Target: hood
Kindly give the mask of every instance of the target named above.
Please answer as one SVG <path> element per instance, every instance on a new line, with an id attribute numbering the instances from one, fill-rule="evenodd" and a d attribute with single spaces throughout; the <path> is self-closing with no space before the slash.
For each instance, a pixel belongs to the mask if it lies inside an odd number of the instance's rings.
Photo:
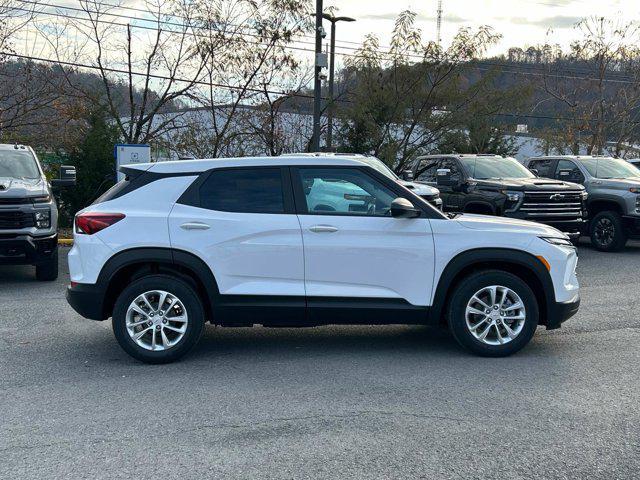
<path id="1" fill-rule="evenodd" d="M 459 216 L 454 220 L 464 227 L 472 230 L 497 231 L 512 233 L 517 232 L 535 235 L 563 237 L 569 238 L 565 234 L 554 228 L 549 226 L 534 222 L 523 220 L 501 217 L 471 214 L 464 214 Z"/>
<path id="2" fill-rule="evenodd" d="M 556 191 L 569 190 L 584 190 L 583 186 L 578 184 L 556 180 L 543 178 L 504 178 L 506 179 L 476 180 L 478 186 L 493 187 L 502 189 L 543 191 L 548 190 Z"/>
<path id="3" fill-rule="evenodd" d="M 406 188 L 410 190 L 417 195 L 422 196 L 434 196 L 440 193 L 438 189 L 424 183 L 420 182 L 415 182 L 400 180 L 397 181 Z"/>
<path id="4" fill-rule="evenodd" d="M 640 188 L 640 177 L 628 177 L 630 178 L 616 179 L 596 179 L 590 182 L 595 184 L 600 187 L 604 186 L 609 187 L 613 189 L 626 190 L 633 187 Z"/>
<path id="5" fill-rule="evenodd" d="M 0 199 L 5 198 L 21 198 L 33 196 L 46 195 L 48 192 L 48 187 L 46 183 L 43 179 L 21 179 L 6 177 L 0 177 Z"/>

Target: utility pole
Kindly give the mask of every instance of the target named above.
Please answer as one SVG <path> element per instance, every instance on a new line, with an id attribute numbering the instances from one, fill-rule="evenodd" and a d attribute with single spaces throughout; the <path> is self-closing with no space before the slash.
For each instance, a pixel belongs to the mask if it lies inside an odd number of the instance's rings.
<path id="1" fill-rule="evenodd" d="M 356 20 L 352 18 L 344 16 L 336 17 L 330 14 L 324 13 L 323 18 L 331 22 L 330 60 L 329 83 L 328 115 L 328 120 L 326 146 L 328 151 L 333 150 L 332 141 L 333 120 L 334 112 L 334 84 L 335 62 L 335 45 L 336 23 L 340 21 L 352 22 Z"/>
<path id="2" fill-rule="evenodd" d="M 442 10 L 442 0 L 438 0 L 437 17 L 437 45 L 440 46 L 441 44 L 441 32 Z"/>
<path id="3" fill-rule="evenodd" d="M 314 97 L 313 120 L 313 135 L 311 145 L 311 151 L 317 152 L 320 151 L 320 127 L 321 105 L 321 76 L 323 67 L 326 67 L 326 54 L 322 54 L 322 40 L 325 35 L 322 25 L 323 0 L 316 0 L 315 27 L 315 54 Z M 322 65 L 323 61 L 324 56 L 324 65 Z"/>

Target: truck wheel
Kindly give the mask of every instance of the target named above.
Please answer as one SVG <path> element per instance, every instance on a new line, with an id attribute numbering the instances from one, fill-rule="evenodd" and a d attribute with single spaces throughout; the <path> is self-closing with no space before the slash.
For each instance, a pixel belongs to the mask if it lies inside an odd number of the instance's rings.
<path id="1" fill-rule="evenodd" d="M 627 238 L 624 228 L 621 216 L 617 212 L 611 211 L 602 211 L 595 215 L 590 224 L 590 233 L 591 241 L 594 247 L 601 251 L 613 252 L 621 250 L 626 246 Z"/>
<path id="2" fill-rule="evenodd" d="M 484 270 L 470 275 L 458 283 L 451 296 L 447 311 L 447 319 L 450 330 L 458 343 L 475 354 L 490 357 L 508 356 L 522 349 L 531 339 L 538 325 L 539 313 L 538 302 L 533 292 L 525 282 L 513 274 L 498 270 Z"/>
<path id="3" fill-rule="evenodd" d="M 167 275 L 151 275 L 139 279 L 128 285 L 118 297 L 114 305 L 112 326 L 116 338 L 121 347 L 131 356 L 143 362 L 156 364 L 172 362 L 182 357 L 192 349 L 201 337 L 204 323 L 204 310 L 201 300 L 192 287 L 180 279 Z"/>
<path id="4" fill-rule="evenodd" d="M 53 254 L 51 259 L 48 260 L 44 263 L 36 265 L 36 279 L 40 281 L 53 281 L 57 279 L 59 274 L 58 261 L 57 248 Z"/>

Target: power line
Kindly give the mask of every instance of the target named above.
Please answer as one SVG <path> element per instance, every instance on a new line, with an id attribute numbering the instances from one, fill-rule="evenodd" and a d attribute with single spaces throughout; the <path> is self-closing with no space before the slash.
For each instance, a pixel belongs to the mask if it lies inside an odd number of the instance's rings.
<path id="1" fill-rule="evenodd" d="M 230 85 L 213 82 L 207 82 L 200 80 L 195 80 L 156 74 L 151 73 L 131 71 L 109 67 L 102 67 L 94 65 L 71 62 L 55 59 L 51 59 L 18 54 L 10 52 L 0 52 L 0 56 L 12 57 L 26 60 L 60 65 L 65 66 L 104 71 L 105 72 L 147 77 L 160 80 L 166 80 L 181 83 L 187 83 L 195 85 L 211 86 L 231 90 L 247 91 L 255 93 L 266 93 L 291 97 L 313 98 L 313 95 L 291 92 L 270 90 L 253 87 L 247 87 Z"/>
<path id="2" fill-rule="evenodd" d="M 241 90 L 257 93 L 266 93 L 291 97 L 313 99 L 313 95 L 301 93 L 260 89 L 253 87 L 241 87 L 211 82 L 197 81 L 176 77 L 154 74 L 150 74 L 132 71 L 130 75 L 137 76 L 143 76 L 155 79 L 166 80 L 197 85 L 211 86 L 231 90 Z M 24 55 L 8 52 L 0 52 L 0 55 L 26 60 L 94 70 L 101 70 L 100 66 L 63 61 Z M 528 114 L 509 112 L 497 112 L 488 115 L 491 116 L 505 116 L 517 118 L 544 119 L 551 120 L 574 121 L 575 119 L 568 117 L 533 114 Z M 113 73 L 129 74 L 130 72 L 126 70 L 104 67 L 102 70 L 106 72 Z M 353 103 L 353 101 L 346 99 L 333 99 L 338 103 Z M 591 122 L 600 120 L 591 118 L 586 119 L 582 119 Z M 630 121 L 627 123 L 636 124 L 640 124 L 640 121 Z"/>
<path id="3" fill-rule="evenodd" d="M 477 60 L 469 63 L 475 63 L 474 67 L 480 70 L 491 70 L 486 66 L 500 68 L 504 73 L 519 75 L 593 81 L 600 81 L 600 78 L 587 76 L 590 72 L 586 70 L 567 70 L 567 73 L 561 74 L 540 72 L 540 67 L 533 65 L 520 64 L 516 65 L 507 65 L 502 63 L 483 60 Z M 42 14 L 64 18 L 79 21 L 94 22 L 94 23 L 148 30 L 157 32 L 158 28 L 141 25 L 133 25 L 106 20 L 80 17 L 65 14 L 58 12 L 41 12 Z M 622 78 L 618 79 L 605 77 L 601 81 L 613 83 L 636 84 L 636 81 Z M 315 53 L 314 50 L 292 45 L 283 45 L 282 48 L 305 52 Z M 78 8 L 70 7 L 60 7 L 49 4 L 40 3 L 40 5 L 49 7 L 65 9 L 87 13 L 86 11 Z M 356 54 L 349 54 L 341 52 L 335 53 L 344 57 L 359 58 L 367 58 L 366 55 Z M 106 13 L 104 15 L 112 15 L 117 17 L 138 20 L 138 18 L 114 14 Z M 257 42 L 246 42 L 250 44 L 261 46 L 268 46 L 268 44 Z M 408 57 L 424 60 L 424 58 L 418 55 L 407 54 Z M 381 54 L 390 56 L 391 52 L 382 51 Z M 197 27 L 198 30 L 209 30 L 204 27 Z M 168 30 L 166 32 L 179 34 L 179 32 Z M 176 26 L 187 27 L 182 24 L 171 24 Z M 32 3 L 27 0 L 19 0 L 24 3 Z M 536 69 L 539 71 L 524 71 L 527 69 Z M 209 38 L 205 35 L 195 35 L 200 37 Z M 18 7 L 17 10 L 28 11 Z M 151 20 L 142 20 L 144 21 L 151 22 Z M 251 36 L 260 37 L 257 35 L 249 35 Z"/>

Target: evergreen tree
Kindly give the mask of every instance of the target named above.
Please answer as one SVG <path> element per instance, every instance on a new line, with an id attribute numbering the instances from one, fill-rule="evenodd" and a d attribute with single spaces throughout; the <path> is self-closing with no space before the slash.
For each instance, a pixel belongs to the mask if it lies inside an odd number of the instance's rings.
<path id="1" fill-rule="evenodd" d="M 87 131 L 85 137 L 75 150 L 70 154 L 69 163 L 77 167 L 77 186 L 63 189 L 57 194 L 60 211 L 61 226 L 70 226 L 75 213 L 88 205 L 98 197 L 101 193 L 114 184 L 115 179 L 114 146 L 119 140 L 118 132 L 115 126 L 109 123 L 105 112 L 100 109 L 89 114 Z"/>

